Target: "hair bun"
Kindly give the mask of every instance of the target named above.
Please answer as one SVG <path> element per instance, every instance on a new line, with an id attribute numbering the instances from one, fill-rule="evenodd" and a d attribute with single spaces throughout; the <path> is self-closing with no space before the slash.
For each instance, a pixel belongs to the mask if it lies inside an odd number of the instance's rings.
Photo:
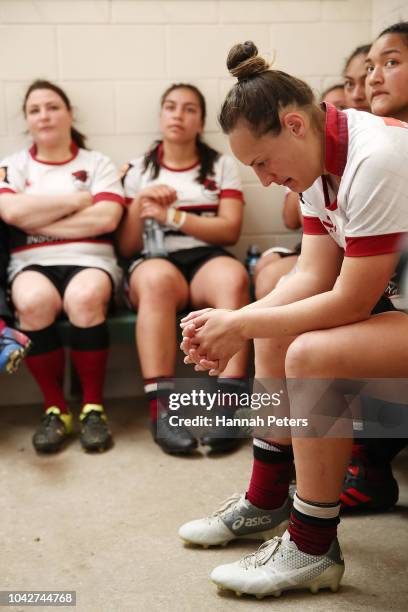
<path id="1" fill-rule="evenodd" d="M 227 59 L 227 67 L 232 76 L 238 79 L 239 81 L 248 78 L 255 76 L 269 69 L 269 65 L 262 57 L 258 55 L 258 50 L 255 44 L 251 41 L 247 41 L 245 42 L 234 45 L 229 52 Z"/>

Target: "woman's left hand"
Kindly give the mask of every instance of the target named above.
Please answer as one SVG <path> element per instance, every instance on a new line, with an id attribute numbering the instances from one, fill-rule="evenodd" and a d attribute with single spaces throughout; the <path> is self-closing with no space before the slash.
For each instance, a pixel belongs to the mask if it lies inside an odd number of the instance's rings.
<path id="1" fill-rule="evenodd" d="M 231 357 L 242 349 L 246 340 L 243 336 L 240 328 L 238 312 L 221 309 L 205 309 L 182 321 L 183 335 L 183 340 L 181 347 L 187 356 L 185 360 L 186 363 L 195 363 L 198 370 L 210 370 L 210 375 L 217 375 L 224 370 Z"/>
<path id="2" fill-rule="evenodd" d="M 165 224 L 166 218 L 167 207 L 165 207 L 152 200 L 146 198 L 142 200 L 140 208 L 140 218 L 145 219 L 149 218 L 154 219 L 161 224 Z"/>

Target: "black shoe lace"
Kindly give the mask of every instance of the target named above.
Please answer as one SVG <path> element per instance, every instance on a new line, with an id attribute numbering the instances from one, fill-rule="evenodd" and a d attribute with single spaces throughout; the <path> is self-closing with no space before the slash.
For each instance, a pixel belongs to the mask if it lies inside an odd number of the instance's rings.
<path id="1" fill-rule="evenodd" d="M 48 429 L 52 426 L 58 424 L 62 422 L 59 416 L 60 415 L 58 415 L 54 413 L 49 413 L 51 414 L 46 414 L 42 419 L 42 425 L 44 429 Z"/>
<path id="2" fill-rule="evenodd" d="M 83 420 L 83 424 L 86 424 L 91 427 L 101 427 L 105 429 L 107 429 L 107 425 L 105 421 L 102 417 L 100 412 L 93 410 L 87 414 Z"/>

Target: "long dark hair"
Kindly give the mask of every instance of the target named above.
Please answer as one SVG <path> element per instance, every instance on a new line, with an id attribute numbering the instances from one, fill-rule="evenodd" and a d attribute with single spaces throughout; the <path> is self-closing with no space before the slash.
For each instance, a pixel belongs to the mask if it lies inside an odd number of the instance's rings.
<path id="1" fill-rule="evenodd" d="M 44 89 L 51 90 L 57 94 L 63 101 L 66 107 L 70 111 L 72 111 L 72 105 L 66 93 L 57 85 L 47 80 L 38 79 L 31 83 L 26 92 L 24 97 L 22 109 L 25 117 L 26 115 L 26 106 L 29 95 L 36 90 Z M 86 139 L 85 135 L 75 128 L 71 126 L 71 140 L 80 148 L 87 148 L 85 143 Z"/>
<path id="2" fill-rule="evenodd" d="M 196 137 L 196 144 L 200 165 L 199 173 L 196 182 L 203 184 L 206 178 L 214 174 L 214 163 L 219 157 L 219 153 L 204 142 L 199 134 Z M 157 178 L 160 170 L 160 153 L 162 140 L 156 140 L 144 157 L 143 168 L 145 172 L 150 167 L 151 175 L 151 179 Z M 162 95 L 160 102 L 162 108 L 168 95 L 173 91 L 179 89 L 188 89 L 194 93 L 198 99 L 201 112 L 201 118 L 204 126 L 206 115 L 206 103 L 203 95 L 197 87 L 188 83 L 175 83 L 168 87 Z"/>
<path id="3" fill-rule="evenodd" d="M 287 105 L 294 104 L 299 107 L 307 109 L 314 118 L 319 111 L 311 88 L 303 81 L 284 72 L 277 70 L 271 70 L 268 63 L 258 54 L 258 50 L 252 40 L 233 46 L 228 55 L 227 66 L 230 73 L 239 80 L 229 92 L 222 106 L 219 116 L 219 122 L 225 134 L 230 133 L 241 119 L 245 120 L 254 134 L 260 136 L 270 132 L 275 135 L 279 135 L 282 129 L 279 115 L 279 111 Z"/>

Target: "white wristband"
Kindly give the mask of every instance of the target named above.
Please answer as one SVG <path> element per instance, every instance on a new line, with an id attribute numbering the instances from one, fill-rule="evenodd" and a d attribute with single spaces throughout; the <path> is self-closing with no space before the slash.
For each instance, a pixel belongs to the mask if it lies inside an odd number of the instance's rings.
<path id="1" fill-rule="evenodd" d="M 181 211 L 173 207 L 168 207 L 166 213 L 166 225 L 172 228 L 176 229 L 180 229 L 184 223 L 186 218 L 186 211 Z"/>

